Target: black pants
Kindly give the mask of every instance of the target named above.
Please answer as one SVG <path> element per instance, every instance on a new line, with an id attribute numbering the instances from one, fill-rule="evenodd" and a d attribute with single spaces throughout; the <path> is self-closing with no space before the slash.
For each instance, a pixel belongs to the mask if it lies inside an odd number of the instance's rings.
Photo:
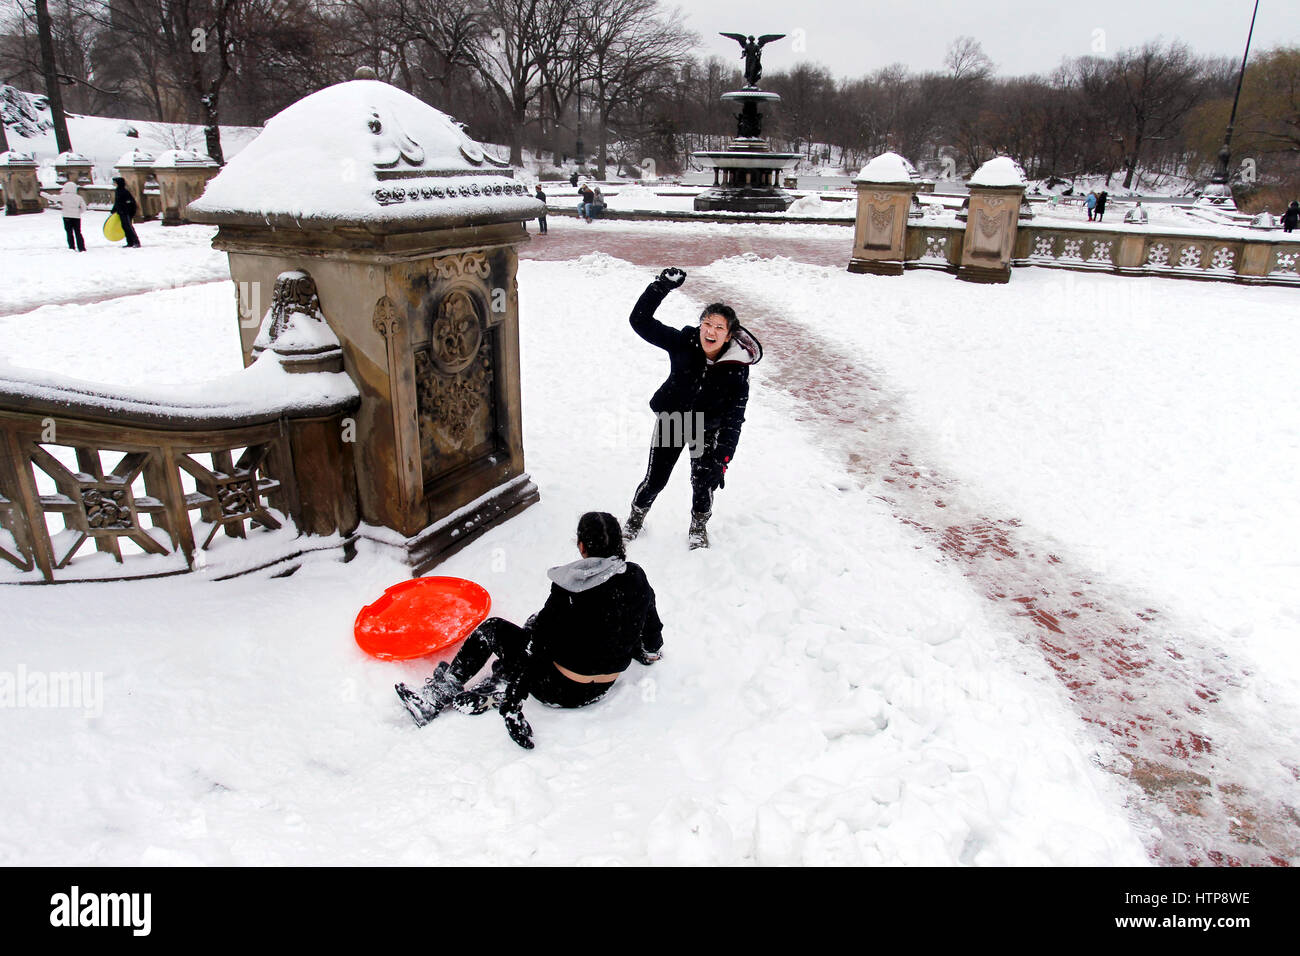
<path id="1" fill-rule="evenodd" d="M 538 218 L 539 230 L 540 234 L 547 234 L 547 221 L 546 216 L 542 216 Z"/>
<path id="2" fill-rule="evenodd" d="M 135 231 L 130 217 L 119 214 L 119 220 L 123 229 L 127 247 L 137 247 L 141 245 Z"/>
<path id="3" fill-rule="evenodd" d="M 705 466 L 710 463 L 718 441 L 717 430 L 700 432 L 699 428 L 678 427 L 663 415 L 659 415 L 655 425 L 646 473 L 633 498 L 633 506 L 648 510 L 666 485 L 678 459 L 684 449 L 689 448 L 692 491 L 692 511 L 698 514 L 711 514 L 714 489 L 708 484 L 709 476 Z"/>
<path id="4" fill-rule="evenodd" d="M 482 669 L 494 653 L 498 659 L 493 667 L 492 677 L 504 686 L 506 703 L 519 703 L 530 694 L 544 703 L 567 708 L 581 707 L 596 701 L 610 689 L 612 683 L 583 683 L 570 680 L 557 670 L 548 653 L 537 647 L 530 629 L 521 627 L 501 618 L 489 618 L 469 636 L 451 664 L 448 675 L 462 687 Z"/>
<path id="5" fill-rule="evenodd" d="M 70 250 L 81 251 L 85 251 L 85 244 L 81 229 L 81 220 L 78 218 L 72 218 L 64 217 L 63 220 L 68 246 Z"/>

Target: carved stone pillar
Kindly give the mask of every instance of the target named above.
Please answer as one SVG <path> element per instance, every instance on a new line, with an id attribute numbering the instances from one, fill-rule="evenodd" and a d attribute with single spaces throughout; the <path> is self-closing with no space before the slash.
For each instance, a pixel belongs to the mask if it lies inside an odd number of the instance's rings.
<path id="1" fill-rule="evenodd" d="M 187 206 L 203 193 L 206 183 L 218 173 L 219 168 L 210 157 L 187 150 L 168 150 L 158 157 L 153 168 L 159 184 L 162 221 L 163 226 L 183 225 L 191 221 L 187 215 Z"/>
<path id="2" fill-rule="evenodd" d="M 528 239 L 522 223 L 539 215 L 542 206 L 513 177 L 508 165 L 490 156 L 443 113 L 385 83 L 363 78 L 319 91 L 285 110 L 211 182 L 189 211 L 190 219 L 220 225 L 214 247 L 228 252 L 241 304 L 241 335 L 248 362 L 256 344 L 246 316 L 286 269 L 310 273 L 342 351 L 344 367 L 361 394 L 352 453 L 361 521 L 396 531 L 407 561 L 420 574 L 489 528 L 538 500 L 537 488 L 524 470 L 519 370 L 516 245 Z M 375 539 L 394 544 L 393 535 L 375 535 Z"/>
<path id="3" fill-rule="evenodd" d="M 869 162 L 854 181 L 858 194 L 853 253 L 848 266 L 850 272 L 884 275 L 901 275 L 904 270 L 907 222 L 920 182 L 915 170 L 903 157 L 888 151 Z"/>
<path id="4" fill-rule="evenodd" d="M 59 185 L 71 180 L 79 184 L 93 185 L 93 163 L 90 158 L 82 154 L 70 151 L 58 154 L 55 165 Z"/>
<path id="5" fill-rule="evenodd" d="M 161 210 L 161 198 L 157 189 L 147 186 L 152 179 L 156 185 L 153 170 L 154 158 L 152 154 L 133 148 L 120 157 L 115 166 L 116 174 L 124 179 L 128 189 L 137 200 L 137 213 L 132 221 L 141 222 L 157 218 Z"/>
<path id="6" fill-rule="evenodd" d="M 968 183 L 970 191 L 966 230 L 957 278 L 975 282 L 1002 283 L 1009 281 L 1012 253 L 1015 247 L 1020 211 L 1026 184 L 1023 172 L 1009 157 L 997 157 L 980 167 Z"/>
<path id="7" fill-rule="evenodd" d="M 17 215 L 43 212 L 44 203 L 40 194 L 36 163 L 32 154 L 11 150 L 0 154 L 0 185 L 3 185 L 6 215 Z"/>

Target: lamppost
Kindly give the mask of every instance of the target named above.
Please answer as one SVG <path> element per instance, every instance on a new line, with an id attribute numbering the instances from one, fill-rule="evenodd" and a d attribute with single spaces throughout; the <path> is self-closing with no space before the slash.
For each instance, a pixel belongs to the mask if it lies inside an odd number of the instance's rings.
<path id="1" fill-rule="evenodd" d="M 582 106 L 581 83 L 577 88 L 577 115 L 576 128 L 575 161 L 578 167 L 582 167 L 584 163 L 584 146 L 582 136 Z"/>
<path id="2" fill-rule="evenodd" d="M 1251 41 L 1259 4 L 1259 0 L 1255 0 L 1254 10 L 1243 57 L 1229 122 L 1226 129 L 1224 142 L 1218 153 L 1218 165 L 1202 195 L 1202 200 L 1212 205 L 1235 208 L 1235 204 L 1229 184 L 1229 164 L 1231 157 L 1231 140 Z"/>

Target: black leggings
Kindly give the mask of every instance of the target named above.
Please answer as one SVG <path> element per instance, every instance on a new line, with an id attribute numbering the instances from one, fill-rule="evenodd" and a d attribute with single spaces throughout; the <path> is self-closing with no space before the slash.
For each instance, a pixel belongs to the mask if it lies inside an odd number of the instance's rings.
<path id="1" fill-rule="evenodd" d="M 81 220 L 78 218 L 72 218 L 64 217 L 63 221 L 69 249 L 76 251 L 85 251 L 85 244 L 81 229 Z"/>
<path id="2" fill-rule="evenodd" d="M 494 653 L 498 659 L 492 670 L 492 679 L 504 685 L 506 704 L 517 704 L 530 694 L 544 703 L 565 708 L 580 707 L 595 702 L 612 687 L 612 683 L 584 683 L 570 680 L 558 671 L 547 653 L 539 653 L 531 631 L 500 618 L 489 618 L 468 637 L 450 666 L 449 676 L 462 687 L 484 667 Z"/>
<path id="3" fill-rule="evenodd" d="M 662 416 L 656 421 L 646 473 L 633 498 L 633 506 L 648 510 L 666 485 L 683 449 L 690 448 L 690 476 L 692 488 L 692 511 L 697 514 L 711 514 L 714 488 L 707 483 L 709 479 L 705 465 L 709 462 L 718 442 L 717 430 L 705 432 L 702 439 L 685 435 L 688 429 L 667 427 Z"/>
<path id="4" fill-rule="evenodd" d="M 131 217 L 119 214 L 119 221 L 122 227 L 127 246 L 132 247 L 141 245 L 134 229 Z"/>

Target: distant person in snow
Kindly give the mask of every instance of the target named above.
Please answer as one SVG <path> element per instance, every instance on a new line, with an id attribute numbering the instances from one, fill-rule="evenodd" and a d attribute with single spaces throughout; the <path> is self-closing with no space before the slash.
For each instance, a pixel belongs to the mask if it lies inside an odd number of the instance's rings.
<path id="1" fill-rule="evenodd" d="M 469 636 L 451 663 L 440 663 L 420 694 L 400 683 L 394 687 L 416 723 L 422 727 L 450 705 L 465 713 L 480 714 L 496 705 L 514 742 L 526 749 L 533 748 L 532 729 L 522 713 L 522 703 L 528 695 L 555 707 L 580 708 L 601 699 L 634 660 L 647 665 L 660 659 L 663 641 L 654 592 L 640 566 L 627 561 L 618 520 L 606 512 L 588 512 L 579 519 L 576 542 L 582 559 L 548 570 L 553 585 L 544 607 L 521 627 L 500 618 L 489 618 Z M 465 686 L 493 657 L 497 658 L 486 678 L 468 691 Z"/>
<path id="2" fill-rule="evenodd" d="M 585 182 L 579 187 L 579 201 L 577 207 L 581 218 L 587 222 L 591 222 L 590 211 L 590 207 L 594 200 L 594 193 L 588 184 Z"/>
<path id="3" fill-rule="evenodd" d="M 127 188 L 124 177 L 115 177 L 113 181 L 115 185 L 114 201 L 110 212 L 117 214 L 124 232 L 127 248 L 140 248 L 141 245 L 133 227 L 133 218 L 137 210 L 136 200 Z"/>
<path id="4" fill-rule="evenodd" d="M 692 512 L 687 541 L 691 549 L 709 547 L 706 525 L 711 516 L 714 491 L 724 486 L 726 471 L 737 447 L 749 395 L 749 369 L 761 360 L 763 350 L 757 338 L 740 324 L 732 307 L 717 302 L 704 307 L 698 327 L 671 328 L 655 319 L 655 311 L 668 293 L 681 286 L 687 276 L 681 269 L 667 268 L 641 294 L 629 318 L 633 329 L 647 342 L 667 351 L 671 366 L 669 376 L 650 400 L 650 408 L 658 414 L 645 476 L 635 493 L 623 536 L 629 541 L 637 538 L 649 508 L 665 486 L 683 449 L 689 447 Z"/>
<path id="5" fill-rule="evenodd" d="M 1300 201 L 1293 200 L 1281 218 L 1284 231 L 1288 233 L 1293 232 L 1300 223 Z"/>
<path id="6" fill-rule="evenodd" d="M 86 203 L 80 196 L 77 183 L 70 179 L 64 183 L 60 195 L 61 211 L 69 250 L 86 252 L 84 239 L 81 228 L 81 220 L 86 208 Z"/>
<path id="7" fill-rule="evenodd" d="M 547 223 L 546 210 L 544 207 L 541 214 L 538 218 L 539 230 L 539 234 L 544 235 L 547 233 Z M 547 198 L 541 187 L 539 182 L 535 188 L 535 198 L 545 205 Z"/>
<path id="8" fill-rule="evenodd" d="M 602 215 L 606 208 L 606 204 L 601 187 L 597 186 L 594 189 L 591 201 L 587 211 L 588 220 Z"/>
<path id="9" fill-rule="evenodd" d="M 1091 189 L 1087 194 L 1085 200 L 1088 221 L 1093 221 L 1095 208 L 1097 203 L 1097 196 Z"/>
<path id="10" fill-rule="evenodd" d="M 1096 195 L 1095 221 L 1102 221 L 1108 199 L 1108 194 L 1104 189 Z"/>

